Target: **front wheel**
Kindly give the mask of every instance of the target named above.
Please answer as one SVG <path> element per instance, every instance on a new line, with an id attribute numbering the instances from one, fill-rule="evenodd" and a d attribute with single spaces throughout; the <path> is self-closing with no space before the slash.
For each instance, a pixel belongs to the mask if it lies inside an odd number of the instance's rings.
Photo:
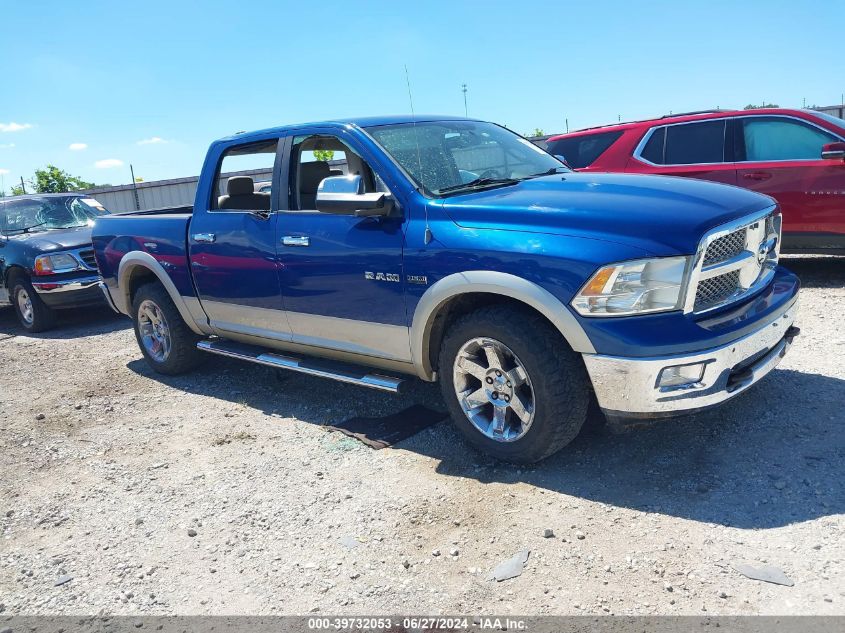
<path id="1" fill-rule="evenodd" d="M 29 281 L 19 275 L 12 285 L 12 298 L 16 313 L 20 323 L 28 332 L 35 333 L 44 331 L 54 327 L 56 320 L 55 313 L 40 298 Z"/>
<path id="2" fill-rule="evenodd" d="M 138 289 L 133 300 L 133 319 L 136 338 L 146 360 L 152 369 L 159 373 L 167 375 L 175 375 L 183 373 L 193 368 L 202 361 L 201 353 L 195 346 L 201 338 L 189 329 L 166 290 L 158 282 L 146 284 Z"/>
<path id="3" fill-rule="evenodd" d="M 568 346 L 558 331 L 538 314 L 510 306 L 492 306 L 479 309 L 459 319 L 448 331 L 442 343 L 439 360 L 439 372 L 442 391 L 453 420 L 464 436 L 480 450 L 502 460 L 518 463 L 531 463 L 544 459 L 562 448 L 577 436 L 586 419 L 591 386 L 582 361 Z"/>

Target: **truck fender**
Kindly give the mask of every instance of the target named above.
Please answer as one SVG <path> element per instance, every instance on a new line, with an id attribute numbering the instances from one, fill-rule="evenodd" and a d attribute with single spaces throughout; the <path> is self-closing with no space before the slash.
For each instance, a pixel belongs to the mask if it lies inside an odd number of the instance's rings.
<path id="1" fill-rule="evenodd" d="M 141 251 L 131 251 L 124 255 L 120 262 L 117 275 L 119 291 L 111 295 L 119 311 L 127 315 L 131 313 L 130 288 L 129 281 L 134 271 L 139 267 L 149 270 L 159 281 L 168 293 L 186 324 L 192 331 L 199 335 L 208 335 L 200 327 L 194 313 L 202 313 L 202 309 L 197 299 L 192 297 L 186 299 L 178 291 L 170 277 L 160 263 L 148 253 Z M 195 305 L 193 312 L 189 305 L 189 301 Z"/>
<path id="2" fill-rule="evenodd" d="M 421 378 L 431 380 L 435 369 L 431 367 L 429 350 L 432 327 L 436 317 L 442 306 L 452 298 L 465 293 L 480 293 L 497 294 L 517 300 L 533 308 L 542 314 L 557 328 L 574 351 L 581 353 L 595 353 L 594 347 L 580 324 L 563 303 L 542 287 L 521 277 L 498 271 L 479 270 L 451 274 L 438 281 L 427 290 L 420 299 L 415 310 L 410 331 L 411 352 L 413 361 Z"/>

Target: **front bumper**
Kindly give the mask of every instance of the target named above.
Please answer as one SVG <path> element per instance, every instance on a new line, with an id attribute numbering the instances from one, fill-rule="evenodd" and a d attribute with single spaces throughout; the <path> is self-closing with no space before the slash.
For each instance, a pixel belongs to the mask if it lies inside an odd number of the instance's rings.
<path id="1" fill-rule="evenodd" d="M 613 418 L 656 418 L 690 413 L 719 404 L 741 393 L 764 377 L 780 362 L 798 331 L 793 325 L 797 309 L 797 301 L 793 301 L 763 322 L 756 330 L 736 340 L 718 347 L 690 354 L 640 358 L 629 358 L 585 353 L 584 358 L 599 404 L 607 416 Z M 698 380 L 678 386 L 660 386 L 661 375 L 667 367 L 702 365 L 703 372 Z"/>
<path id="2" fill-rule="evenodd" d="M 46 305 L 57 308 L 84 306 L 102 302 L 102 294 L 99 289 L 98 285 L 101 279 L 97 274 L 89 276 L 70 279 L 54 280 L 33 280 L 32 285 L 35 291 Z"/>

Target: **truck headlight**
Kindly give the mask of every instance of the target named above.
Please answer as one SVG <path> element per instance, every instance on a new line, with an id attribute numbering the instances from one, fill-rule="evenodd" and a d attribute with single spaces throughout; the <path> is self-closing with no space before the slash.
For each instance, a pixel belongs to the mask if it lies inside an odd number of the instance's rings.
<path id="1" fill-rule="evenodd" d="M 43 255 L 36 257 L 34 265 L 34 271 L 36 275 L 45 275 L 62 273 L 74 271 L 81 268 L 80 264 L 73 256 L 68 253 L 55 253 L 48 255 Z"/>
<path id="2" fill-rule="evenodd" d="M 674 310 L 682 308 L 684 297 L 683 286 L 689 258 L 682 256 L 636 260 L 605 266 L 593 275 L 572 301 L 572 306 L 583 316 L 615 316 Z"/>

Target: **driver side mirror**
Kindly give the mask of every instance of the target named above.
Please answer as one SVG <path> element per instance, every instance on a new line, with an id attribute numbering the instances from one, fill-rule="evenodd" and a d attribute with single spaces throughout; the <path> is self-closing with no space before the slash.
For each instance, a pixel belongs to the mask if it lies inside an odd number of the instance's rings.
<path id="1" fill-rule="evenodd" d="M 347 176 L 334 176 L 323 179 L 319 185 L 316 195 L 316 207 L 319 212 L 332 214 L 349 215 L 360 217 L 389 216 L 394 209 L 394 199 L 384 192 L 365 193 L 364 181 L 360 175 L 349 175 Z"/>
<path id="2" fill-rule="evenodd" d="M 822 159 L 840 159 L 845 160 L 845 142 L 834 142 L 823 145 L 821 156 Z"/>

